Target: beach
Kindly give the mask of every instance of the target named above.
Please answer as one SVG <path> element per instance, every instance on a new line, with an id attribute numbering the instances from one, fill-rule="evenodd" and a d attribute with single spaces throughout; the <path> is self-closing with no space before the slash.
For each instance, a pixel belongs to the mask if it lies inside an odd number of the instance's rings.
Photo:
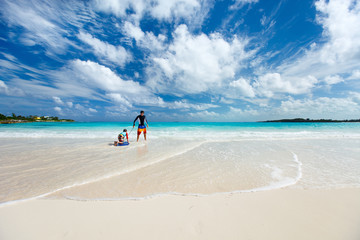
<path id="1" fill-rule="evenodd" d="M 2 154 L 0 172 L 0 239 L 7 239 L 220 239 L 360 239 L 360 158 L 360 125 L 356 123 L 299 123 L 295 124 L 273 123 L 155 123 L 148 129 L 148 141 L 134 142 L 136 135 L 125 123 L 25 123 L 17 126 L 13 125 L 0 128 L 0 149 Z M 116 147 L 111 145 L 122 128 L 129 128 L 130 136 L 130 147 Z"/>
<path id="2" fill-rule="evenodd" d="M 295 239 L 358 240 L 360 235 L 360 189 L 339 189 L 337 190 L 278 190 L 250 193 L 226 194 L 202 197 L 182 196 L 163 196 L 145 200 L 135 201 L 131 200 L 113 201 L 93 201 L 89 202 L 61 200 L 34 200 L 11 206 L 0 208 L 0 239 L 170 239 Z"/>

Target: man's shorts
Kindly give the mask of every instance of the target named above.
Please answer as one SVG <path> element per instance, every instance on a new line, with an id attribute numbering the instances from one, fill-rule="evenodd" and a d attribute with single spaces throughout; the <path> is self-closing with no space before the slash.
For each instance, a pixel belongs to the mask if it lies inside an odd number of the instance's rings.
<path id="1" fill-rule="evenodd" d="M 146 133 L 146 126 L 144 125 L 139 125 L 138 127 L 138 131 L 137 132 L 139 136 L 141 133 L 147 134 Z"/>

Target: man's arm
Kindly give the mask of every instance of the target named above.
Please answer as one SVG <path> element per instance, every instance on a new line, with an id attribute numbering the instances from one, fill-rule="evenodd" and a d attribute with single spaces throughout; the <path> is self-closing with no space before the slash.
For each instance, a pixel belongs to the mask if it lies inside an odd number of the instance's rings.
<path id="1" fill-rule="evenodd" d="M 133 128 L 135 125 L 136 120 L 139 118 L 139 115 L 138 115 L 133 122 Z"/>
<path id="2" fill-rule="evenodd" d="M 148 128 L 148 122 L 146 116 L 145 119 L 144 119 L 147 125 Z"/>

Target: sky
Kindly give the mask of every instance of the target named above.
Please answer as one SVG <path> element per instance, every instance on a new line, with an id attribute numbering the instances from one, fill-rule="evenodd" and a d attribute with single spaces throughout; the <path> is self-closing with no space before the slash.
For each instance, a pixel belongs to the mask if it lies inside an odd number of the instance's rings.
<path id="1" fill-rule="evenodd" d="M 294 117 L 345 119 L 360 118 L 360 0 L 217 0 L 69 0 L 65 1 L 29 0 L 0 0 L 0 114 L 41 115 L 55 116 L 83 121 L 131 121 L 143 109 L 149 121 L 256 121 Z"/>

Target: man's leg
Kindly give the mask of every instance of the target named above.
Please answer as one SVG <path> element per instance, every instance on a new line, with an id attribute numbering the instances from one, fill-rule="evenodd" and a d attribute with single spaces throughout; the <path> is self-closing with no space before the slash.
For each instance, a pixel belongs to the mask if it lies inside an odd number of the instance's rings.
<path id="1" fill-rule="evenodd" d="M 137 143 L 139 141 L 139 137 L 141 133 L 140 131 L 137 131 Z"/>
<path id="2" fill-rule="evenodd" d="M 146 132 L 144 132 L 144 138 L 146 141 Z"/>

